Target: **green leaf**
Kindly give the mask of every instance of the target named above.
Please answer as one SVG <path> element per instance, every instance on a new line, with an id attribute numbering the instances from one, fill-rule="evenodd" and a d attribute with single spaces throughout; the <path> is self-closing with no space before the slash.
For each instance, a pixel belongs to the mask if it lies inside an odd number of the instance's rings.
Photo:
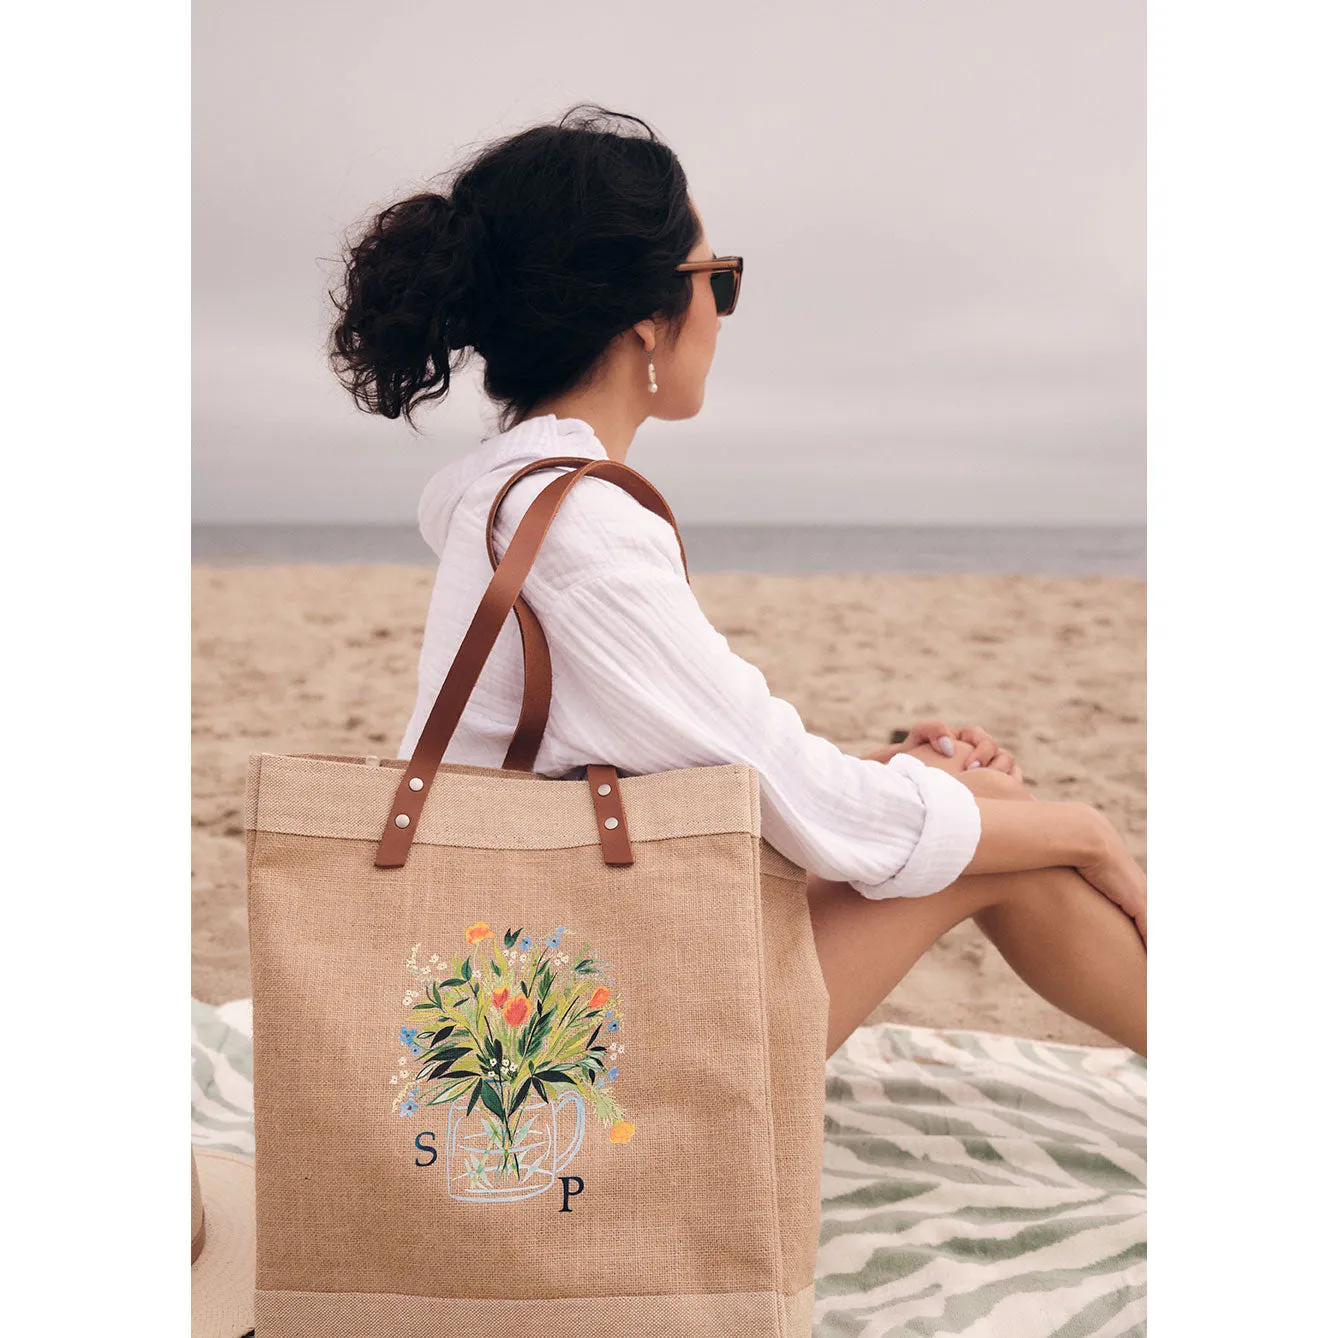
<path id="1" fill-rule="evenodd" d="M 518 1090 L 510 1103 L 508 1107 L 508 1116 L 512 1115 L 519 1109 L 532 1085 L 532 1080 L 527 1078 Z"/>
<path id="2" fill-rule="evenodd" d="M 452 1034 L 455 1030 L 455 1024 L 451 1023 L 434 1034 L 431 1039 L 431 1045 L 436 1046 L 444 1039 Z"/>
<path id="3" fill-rule="evenodd" d="M 472 959 L 467 957 L 464 961 L 461 970 L 461 976 L 464 982 L 469 982 L 472 978 Z"/>
<path id="4" fill-rule="evenodd" d="M 422 1061 L 425 1065 L 435 1060 L 443 1062 L 448 1066 L 452 1065 L 459 1059 L 470 1052 L 468 1047 L 458 1046 L 443 1046 L 430 1051 L 424 1056 Z"/>
<path id="5" fill-rule="evenodd" d="M 532 1079 L 534 1091 L 547 1103 L 549 1102 L 548 1094 L 545 1086 L 537 1075 Z"/>
<path id="6" fill-rule="evenodd" d="M 500 977 L 502 973 L 501 969 L 496 961 L 492 960 L 489 964 L 492 971 L 495 975 Z"/>
<path id="7" fill-rule="evenodd" d="M 456 1079 L 448 1080 L 439 1092 L 423 1104 L 428 1105 L 443 1104 L 453 1100 L 464 1092 L 475 1079 L 473 1074 L 459 1082 L 459 1075 L 456 1075 Z"/>
<path id="8" fill-rule="evenodd" d="M 507 930 L 504 939 L 504 944 L 507 951 L 513 948 L 521 933 L 519 929 Z"/>
<path id="9" fill-rule="evenodd" d="M 541 1081 L 548 1083 L 571 1083 L 571 1079 L 568 1074 L 555 1068 L 541 1071 L 534 1076 L 536 1084 Z"/>
<path id="10" fill-rule="evenodd" d="M 490 1082 L 485 1081 L 482 1085 L 482 1100 L 485 1107 L 500 1118 L 505 1119 L 506 1115 L 502 1100 L 496 1087 Z"/>
<path id="11" fill-rule="evenodd" d="M 437 1004 L 426 1002 L 412 1006 L 414 1011 L 431 1009 L 432 1010 L 438 1010 L 440 1006 Z"/>
<path id="12" fill-rule="evenodd" d="M 522 993 L 528 997 L 529 990 L 528 989 L 528 982 L 522 980 L 520 988 Z"/>
<path id="13" fill-rule="evenodd" d="M 445 986 L 450 987 L 459 986 L 465 984 L 465 979 L 458 977 L 453 977 L 442 982 Z"/>
<path id="14" fill-rule="evenodd" d="M 470 1098 L 465 1115 L 471 1114 L 478 1099 L 484 1084 L 481 1078 L 476 1084 Z"/>

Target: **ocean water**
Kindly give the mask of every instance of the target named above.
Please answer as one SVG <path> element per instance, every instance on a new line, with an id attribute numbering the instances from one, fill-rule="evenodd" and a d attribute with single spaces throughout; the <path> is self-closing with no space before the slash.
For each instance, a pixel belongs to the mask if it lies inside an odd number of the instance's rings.
<path id="1" fill-rule="evenodd" d="M 1142 526 L 1021 527 L 1017 526 L 847 526 L 685 525 L 680 527 L 690 573 L 720 571 L 805 574 L 854 572 L 987 573 L 1062 576 L 1108 575 L 1144 578 L 1146 571 L 1146 532 Z M 414 526 L 300 524 L 195 525 L 192 530 L 192 561 L 221 566 L 255 566 L 302 563 L 387 563 L 435 566 L 437 559 Z"/>

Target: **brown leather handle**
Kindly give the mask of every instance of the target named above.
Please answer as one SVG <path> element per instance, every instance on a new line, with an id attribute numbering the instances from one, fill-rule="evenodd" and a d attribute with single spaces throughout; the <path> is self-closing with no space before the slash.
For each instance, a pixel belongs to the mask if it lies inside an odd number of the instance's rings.
<path id="1" fill-rule="evenodd" d="M 518 725 L 502 765 L 504 769 L 532 772 L 546 729 L 551 704 L 552 684 L 551 658 L 546 637 L 538 620 L 522 595 L 517 598 L 515 611 L 521 634 L 524 672 L 524 691 Z M 580 466 L 589 463 L 589 457 L 548 457 L 526 464 L 509 478 L 496 495 L 487 518 L 485 530 L 490 561 L 495 572 L 499 563 L 495 539 L 495 520 L 501 505 L 511 488 L 524 477 L 539 470 L 562 465 Z M 629 476 L 626 481 L 614 479 L 644 506 L 667 521 L 675 531 L 686 577 L 688 569 L 685 548 L 672 512 L 662 495 L 641 475 L 627 466 L 622 466 Z"/>
<path id="2" fill-rule="evenodd" d="M 495 571 L 454 658 L 399 783 L 375 857 L 375 867 L 400 867 L 404 864 L 427 797 L 447 747 L 508 614 L 516 607 L 524 581 L 558 510 L 577 482 L 587 475 L 608 479 L 669 521 L 679 533 L 668 504 L 648 480 L 621 462 L 583 457 L 549 457 L 518 470 L 499 493 L 489 517 L 488 535 Z M 524 474 L 555 463 L 578 465 L 549 483 L 526 510 L 499 564 L 492 548 L 492 521 L 505 492 Z M 540 627 L 527 605 L 525 615 L 518 614 L 523 634 L 528 623 Z M 550 675 L 542 713 L 545 724 L 552 687 Z M 520 749 L 538 748 L 538 741 L 526 735 Z M 522 722 L 538 720 L 537 707 L 527 717 L 522 706 Z M 544 684 L 536 674 L 536 692 Z M 536 662 L 527 655 L 527 667 Z"/>

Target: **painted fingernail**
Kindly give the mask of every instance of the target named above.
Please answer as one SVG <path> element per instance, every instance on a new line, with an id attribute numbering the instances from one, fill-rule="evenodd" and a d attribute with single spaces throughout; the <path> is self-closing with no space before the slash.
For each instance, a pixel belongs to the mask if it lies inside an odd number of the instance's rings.
<path id="1" fill-rule="evenodd" d="M 944 736 L 939 738 L 937 742 L 938 748 L 947 756 L 951 757 L 954 753 L 954 742 L 951 736 Z"/>
<path id="2" fill-rule="evenodd" d="M 967 769 L 973 769 L 982 765 L 978 758 L 971 761 L 968 765 Z"/>

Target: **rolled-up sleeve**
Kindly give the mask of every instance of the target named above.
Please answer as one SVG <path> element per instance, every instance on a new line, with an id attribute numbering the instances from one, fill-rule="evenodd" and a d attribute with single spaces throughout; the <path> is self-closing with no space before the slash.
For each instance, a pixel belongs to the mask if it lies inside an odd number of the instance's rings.
<path id="1" fill-rule="evenodd" d="M 548 634 L 555 676 L 551 724 L 575 764 L 597 758 L 630 774 L 739 762 L 755 767 L 760 779 L 762 834 L 786 858 L 826 879 L 848 882 L 869 898 L 918 897 L 938 891 L 958 878 L 980 840 L 980 813 L 970 789 L 946 772 L 900 754 L 887 764 L 852 756 L 805 727 L 795 707 L 772 694 L 761 670 L 738 655 L 706 618 L 676 559 L 662 550 L 637 560 L 634 547 L 624 546 L 607 568 L 552 593 L 540 615 Z"/>

